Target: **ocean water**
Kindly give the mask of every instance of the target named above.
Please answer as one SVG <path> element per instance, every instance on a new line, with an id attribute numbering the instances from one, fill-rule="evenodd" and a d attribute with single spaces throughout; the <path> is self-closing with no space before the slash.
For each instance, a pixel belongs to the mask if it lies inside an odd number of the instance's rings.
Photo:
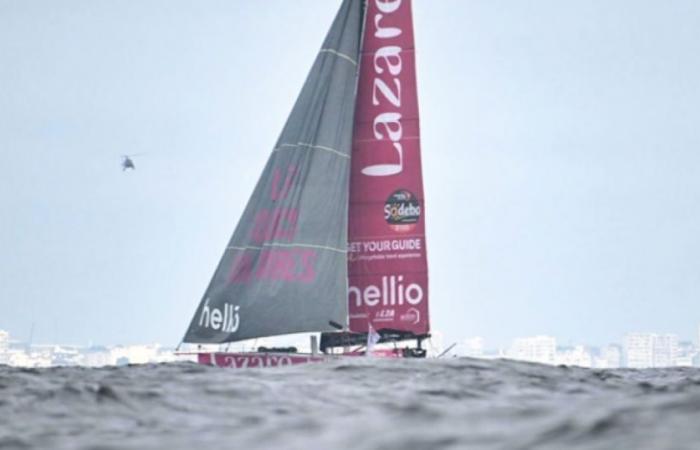
<path id="1" fill-rule="evenodd" d="M 359 358 L 353 360 L 270 369 L 228 370 L 186 363 L 90 369 L 80 368 L 23 369 L 0 366 L 0 449 L 123 449 L 205 449 L 459 449 L 700 449 L 700 370 L 682 368 L 647 370 L 594 370 L 549 366 L 509 361 L 490 361 L 459 358 L 440 360 L 382 360 Z"/>

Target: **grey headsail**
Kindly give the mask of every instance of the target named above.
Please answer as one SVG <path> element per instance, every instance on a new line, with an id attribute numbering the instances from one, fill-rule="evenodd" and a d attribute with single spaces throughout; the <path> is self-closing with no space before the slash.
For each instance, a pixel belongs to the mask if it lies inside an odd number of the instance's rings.
<path id="1" fill-rule="evenodd" d="M 347 220 L 350 160 L 358 73 L 358 60 L 363 14 L 363 0 L 344 0 L 273 151 L 182 341 L 192 343 L 219 343 L 298 332 L 330 330 L 329 321 L 347 324 Z"/>

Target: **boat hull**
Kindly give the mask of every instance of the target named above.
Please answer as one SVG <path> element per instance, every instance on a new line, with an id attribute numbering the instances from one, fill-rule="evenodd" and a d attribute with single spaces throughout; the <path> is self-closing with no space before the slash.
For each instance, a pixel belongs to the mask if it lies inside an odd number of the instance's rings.
<path id="1" fill-rule="evenodd" d="M 337 360 L 341 358 L 356 358 L 360 356 L 365 356 L 364 351 L 330 355 L 321 354 L 317 355 L 307 354 L 291 353 L 257 352 L 203 352 L 197 353 L 197 362 L 200 364 L 234 369 L 255 368 L 278 367 Z M 403 358 L 401 352 L 394 349 L 378 349 L 373 351 L 371 357 L 386 358 Z"/>
<path id="2" fill-rule="evenodd" d="M 228 352 L 219 352 L 215 353 L 197 353 L 197 361 L 199 364 L 216 366 L 220 367 L 237 369 L 248 368 L 278 367 L 320 362 L 333 357 L 322 355 L 315 356 L 310 354 L 265 353 L 251 352 L 232 353 Z"/>

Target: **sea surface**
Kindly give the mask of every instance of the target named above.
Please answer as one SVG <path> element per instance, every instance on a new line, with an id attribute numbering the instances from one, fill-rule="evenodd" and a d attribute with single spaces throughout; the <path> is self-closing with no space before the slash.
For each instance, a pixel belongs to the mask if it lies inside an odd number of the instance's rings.
<path id="1" fill-rule="evenodd" d="M 549 366 L 501 360 L 491 361 L 461 358 L 424 360 L 382 360 L 359 358 L 352 360 L 281 368 L 230 370 L 185 363 L 100 368 L 74 368 L 26 369 L 0 366 L 0 449 L 123 449 L 402 449 L 689 449 L 700 449 L 700 370 L 688 368 L 641 370 L 597 370 Z"/>

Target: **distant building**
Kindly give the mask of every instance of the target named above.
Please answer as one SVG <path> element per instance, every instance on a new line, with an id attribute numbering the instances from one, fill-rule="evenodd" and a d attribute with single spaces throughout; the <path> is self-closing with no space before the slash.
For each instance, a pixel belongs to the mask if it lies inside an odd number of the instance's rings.
<path id="1" fill-rule="evenodd" d="M 3 330 L 0 330 L 0 352 L 4 352 L 9 346 L 9 333 Z"/>
<path id="2" fill-rule="evenodd" d="M 462 343 L 461 348 L 458 349 L 461 356 L 465 356 L 469 357 L 480 358 L 484 356 L 484 339 L 481 337 L 472 337 L 465 339 Z"/>
<path id="3" fill-rule="evenodd" d="M 622 350 L 620 346 L 616 344 L 612 344 L 605 347 L 601 350 L 600 355 L 601 365 L 598 367 L 605 368 L 618 368 L 622 367 Z"/>
<path id="4" fill-rule="evenodd" d="M 593 367 L 593 358 L 591 353 L 582 345 L 575 345 L 577 346 L 562 348 L 555 353 L 554 363 L 558 365 L 562 365 L 584 367 L 588 368 Z"/>
<path id="5" fill-rule="evenodd" d="M 676 360 L 678 353 L 678 336 L 674 334 L 634 333 L 628 333 L 624 339 L 624 351 L 626 363 L 626 367 L 635 368 L 670 367 L 676 365 Z"/>
<path id="6" fill-rule="evenodd" d="M 101 346 L 91 346 L 83 351 L 84 363 L 87 366 L 94 367 L 98 367 L 105 366 L 113 364 L 110 352 L 108 348 Z"/>
<path id="7" fill-rule="evenodd" d="M 625 335 L 623 342 L 625 362 L 625 366 L 631 368 L 648 368 L 653 366 L 653 334 L 649 333 L 629 333 Z"/>
<path id="8" fill-rule="evenodd" d="M 507 352 L 507 357 L 512 359 L 549 364 L 555 364 L 556 344 L 556 338 L 549 336 L 542 335 L 532 337 L 516 338 Z"/>
<path id="9" fill-rule="evenodd" d="M 8 360 L 9 358 L 7 352 L 9 345 L 9 333 L 3 330 L 0 330 L 0 364 L 9 364 Z"/>
<path id="10" fill-rule="evenodd" d="M 676 365 L 676 359 L 678 355 L 678 346 L 679 340 L 677 335 L 673 334 L 667 334 L 663 335 L 654 335 L 653 344 L 653 367 L 671 367 Z"/>
<path id="11" fill-rule="evenodd" d="M 697 354 L 697 349 L 695 345 L 690 341 L 678 341 L 678 347 L 674 365 L 682 367 L 691 367 L 694 365 L 694 361 Z"/>

